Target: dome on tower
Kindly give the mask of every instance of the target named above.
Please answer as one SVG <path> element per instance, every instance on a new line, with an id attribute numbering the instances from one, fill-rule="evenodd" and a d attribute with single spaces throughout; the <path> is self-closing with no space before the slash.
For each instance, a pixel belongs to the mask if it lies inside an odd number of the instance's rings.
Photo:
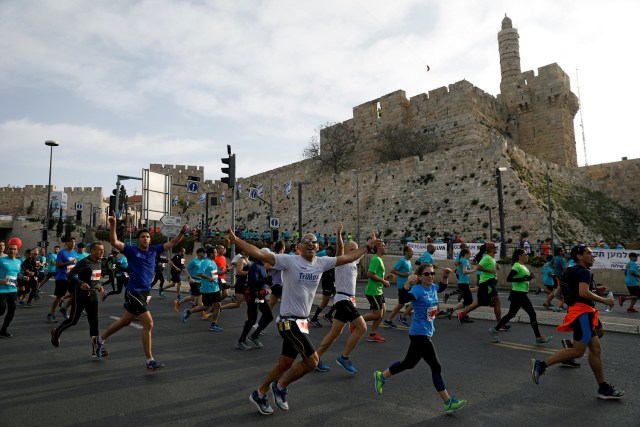
<path id="1" fill-rule="evenodd" d="M 502 29 L 505 29 L 512 28 L 512 21 L 505 13 L 505 17 L 502 22 Z"/>

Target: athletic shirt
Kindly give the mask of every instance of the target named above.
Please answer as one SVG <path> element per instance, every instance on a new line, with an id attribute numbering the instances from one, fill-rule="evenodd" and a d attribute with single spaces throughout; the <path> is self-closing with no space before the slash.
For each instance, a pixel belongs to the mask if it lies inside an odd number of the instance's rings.
<path id="1" fill-rule="evenodd" d="M 16 293 L 17 291 L 16 282 L 17 284 L 17 278 L 22 266 L 22 261 L 17 258 L 12 259 L 7 256 L 3 257 L 0 257 L 0 279 L 8 279 L 10 283 L 6 284 L 0 284 L 0 293 Z"/>
<path id="2" fill-rule="evenodd" d="M 243 286 L 245 286 L 247 282 L 247 276 L 245 275 L 236 275 L 236 285 Z M 248 260 L 245 260 L 246 262 L 242 270 L 243 271 L 248 271 L 251 264 Z"/>
<path id="3" fill-rule="evenodd" d="M 401 273 L 411 273 L 412 269 L 411 261 L 407 259 L 403 256 L 403 257 L 399 259 L 393 267 L 396 270 Z M 397 282 L 397 286 L 399 289 L 403 288 L 408 279 L 408 275 L 407 277 L 400 276 L 398 275 L 396 280 Z"/>
<path id="4" fill-rule="evenodd" d="M 625 282 L 626 286 L 639 286 L 639 280 L 637 276 L 630 275 L 632 271 L 639 275 L 639 271 L 638 266 L 636 262 L 632 260 L 630 260 L 628 264 L 627 268 L 625 271 Z"/>
<path id="5" fill-rule="evenodd" d="M 567 305 L 572 305 L 576 302 L 580 302 L 588 305 L 592 307 L 595 307 L 596 302 L 594 301 L 582 298 L 579 294 L 579 283 L 583 282 L 589 284 L 589 290 L 595 293 L 595 285 L 592 279 L 592 274 L 590 270 L 583 266 L 576 266 L 570 274 L 565 273 L 568 280 L 569 290 L 574 297 L 573 299 L 574 303 Z"/>
<path id="6" fill-rule="evenodd" d="M 71 258 L 77 258 L 77 251 L 67 251 L 66 249 L 62 249 L 57 255 L 56 262 L 59 263 L 65 263 L 69 262 Z M 70 271 L 73 265 L 68 265 L 70 266 L 56 267 L 55 277 L 54 275 L 55 280 L 67 280 L 67 272 Z"/>
<path id="7" fill-rule="evenodd" d="M 168 263 L 168 259 L 164 253 L 163 251 L 156 256 L 155 265 L 155 269 L 158 273 L 162 273 L 165 268 L 166 268 L 166 264 Z"/>
<path id="8" fill-rule="evenodd" d="M 312 261 L 305 260 L 302 256 L 296 255 L 274 254 L 276 261 L 274 268 L 282 270 L 283 282 L 283 291 L 281 300 L 280 313 L 282 318 L 293 317 L 307 318 L 310 312 L 315 294 L 319 284 L 322 273 L 330 269 L 335 268 L 336 262 L 336 257 L 313 257 Z"/>
<path id="9" fill-rule="evenodd" d="M 200 272 L 201 265 L 206 258 L 204 259 L 200 259 L 196 257 L 189 262 L 186 267 L 187 271 L 188 271 L 190 276 L 196 283 L 200 283 L 201 279 L 198 275 Z"/>
<path id="10" fill-rule="evenodd" d="M 118 277 L 123 276 L 126 271 L 127 273 L 128 265 L 128 261 L 126 257 L 127 256 L 122 255 L 115 261 L 115 265 L 116 277 Z"/>
<path id="11" fill-rule="evenodd" d="M 268 276 L 264 265 L 261 261 L 257 260 L 250 266 L 248 273 L 248 277 L 247 281 L 248 287 L 252 292 L 257 292 L 270 289 L 267 280 Z"/>
<path id="12" fill-rule="evenodd" d="M 496 262 L 492 255 L 484 254 L 482 258 L 479 263 L 479 265 L 485 268 L 490 269 L 495 269 L 496 265 Z M 482 271 L 480 273 L 480 283 L 483 283 L 488 280 L 496 278 L 496 274 Z"/>
<path id="13" fill-rule="evenodd" d="M 420 265 L 424 263 L 434 264 L 433 261 L 432 255 L 427 251 L 425 251 L 416 261 L 416 265 Z"/>
<path id="14" fill-rule="evenodd" d="M 85 258 L 89 256 L 89 252 L 88 254 L 86 251 L 82 253 L 78 253 L 76 256 L 76 263 Z"/>
<path id="15" fill-rule="evenodd" d="M 204 258 L 200 264 L 199 273 L 209 277 L 211 277 L 215 280 L 213 282 L 203 278 L 200 278 L 201 287 L 200 290 L 203 293 L 212 293 L 219 292 L 220 288 L 218 282 L 218 272 L 217 267 L 215 262 L 209 258 Z"/>
<path id="16" fill-rule="evenodd" d="M 512 270 L 516 272 L 514 278 L 523 278 L 529 276 L 530 272 L 525 266 L 517 262 L 512 265 Z M 512 284 L 512 290 L 519 292 L 528 292 L 529 288 L 529 281 L 522 281 L 518 282 L 514 281 Z"/>
<path id="17" fill-rule="evenodd" d="M 553 270 L 550 265 L 550 262 L 546 262 L 543 266 L 541 271 L 543 276 L 543 284 L 546 286 L 553 286 L 554 284 L 553 274 Z"/>
<path id="18" fill-rule="evenodd" d="M 385 273 L 385 269 L 384 264 L 382 260 L 378 255 L 374 255 L 371 260 L 368 271 L 371 272 L 380 278 L 384 278 Z M 365 295 L 369 295 L 374 296 L 383 294 L 383 283 L 368 278 L 367 283 L 365 290 Z"/>
<path id="19" fill-rule="evenodd" d="M 164 244 L 151 245 L 147 251 L 143 251 L 136 246 L 125 245 L 122 253 L 126 256 L 129 263 L 129 272 L 130 278 L 127 284 L 127 289 L 131 291 L 145 292 L 149 292 L 151 288 L 151 283 L 154 276 L 155 261 L 157 254 L 164 251 Z"/>
<path id="20" fill-rule="evenodd" d="M 468 259 L 464 258 L 460 258 L 459 260 L 459 264 L 457 269 L 458 279 L 458 283 L 461 284 L 470 284 L 470 275 L 464 273 L 465 268 L 470 271 L 471 267 Z"/>
<path id="21" fill-rule="evenodd" d="M 55 262 L 56 264 L 57 254 L 53 253 L 51 253 L 47 255 L 47 272 L 50 273 L 55 273 L 56 269 Z"/>
<path id="22" fill-rule="evenodd" d="M 412 287 L 409 293 L 413 295 L 415 299 L 411 302 L 414 309 L 414 314 L 409 331 L 409 335 L 419 335 L 431 337 L 435 331 L 434 324 L 434 319 L 438 310 L 438 298 L 437 293 L 439 289 L 439 285 L 433 284 L 429 287 L 419 284 Z"/>
<path id="23" fill-rule="evenodd" d="M 101 278 L 102 270 L 102 265 L 101 260 L 94 261 L 89 257 L 85 257 L 76 264 L 69 274 L 69 281 L 74 284 L 77 289 L 84 283 L 87 283 L 92 290 L 97 290 Z"/>
<path id="24" fill-rule="evenodd" d="M 335 280 L 336 294 L 334 298 L 334 303 L 339 301 L 346 300 L 353 302 L 353 298 L 355 300 L 356 288 L 357 270 L 358 260 L 357 260 L 350 263 L 339 266 L 335 268 Z"/>
<path id="25" fill-rule="evenodd" d="M 551 261 L 551 265 L 553 269 L 553 274 L 557 276 L 561 276 L 564 269 L 565 263 L 565 258 L 559 255 L 555 255 Z"/>
<path id="26" fill-rule="evenodd" d="M 185 268 L 185 259 L 179 254 L 177 254 L 172 257 L 171 262 L 172 262 L 174 266 L 181 270 Z M 171 270 L 177 273 L 181 272 L 179 271 L 175 268 L 172 265 Z"/>

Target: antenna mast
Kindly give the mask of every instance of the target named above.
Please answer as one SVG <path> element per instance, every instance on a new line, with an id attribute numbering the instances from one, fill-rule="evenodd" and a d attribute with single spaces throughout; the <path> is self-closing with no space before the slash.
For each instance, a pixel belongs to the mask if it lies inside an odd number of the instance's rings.
<path id="1" fill-rule="evenodd" d="M 585 166 L 588 166 L 587 155 L 587 151 L 585 135 L 583 119 L 582 108 L 580 97 L 580 89 L 578 73 L 578 68 L 576 68 L 576 81 L 578 94 L 578 98 L 580 107 L 579 109 L 580 115 L 580 124 L 582 135 L 584 154 L 584 160 Z"/>

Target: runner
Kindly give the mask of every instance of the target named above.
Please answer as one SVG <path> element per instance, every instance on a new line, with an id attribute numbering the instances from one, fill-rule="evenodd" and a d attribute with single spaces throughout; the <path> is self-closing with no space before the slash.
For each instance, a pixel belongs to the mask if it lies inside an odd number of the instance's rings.
<path id="1" fill-rule="evenodd" d="M 393 267 L 391 273 L 397 277 L 396 282 L 398 290 L 398 302 L 392 311 L 383 322 L 386 326 L 393 328 L 397 327 L 393 322 L 394 317 L 400 312 L 405 305 L 408 307 L 405 311 L 405 316 L 400 315 L 400 321 L 404 326 L 408 326 L 407 319 L 407 314 L 412 311 L 411 306 L 409 303 L 408 291 L 404 287 L 405 284 L 412 271 L 411 259 L 413 256 L 413 249 L 406 245 L 403 250 L 403 257 L 399 259 Z"/>
<path id="2" fill-rule="evenodd" d="M 70 289 L 70 285 L 67 278 L 67 274 L 73 267 L 75 265 L 77 253 L 74 249 L 75 247 L 75 237 L 68 237 L 64 243 L 66 247 L 57 254 L 56 262 L 55 285 L 54 295 L 55 297 L 51 307 L 50 312 L 47 316 L 48 322 L 55 323 L 56 321 L 54 314 L 59 305 L 64 297 Z M 62 306 L 60 310 L 66 320 L 68 316 L 66 307 Z"/>
<path id="3" fill-rule="evenodd" d="M 176 313 L 179 313 L 181 304 L 188 301 L 195 301 L 201 293 L 201 280 L 200 273 L 202 269 L 202 265 L 206 257 L 206 252 L 204 248 L 198 248 L 196 251 L 196 257 L 190 261 L 184 270 L 188 278 L 190 286 L 190 295 L 183 298 L 175 300 L 174 305 Z"/>
<path id="4" fill-rule="evenodd" d="M 164 291 L 165 290 L 175 286 L 177 293 L 177 299 L 179 299 L 181 286 L 181 274 L 185 267 L 185 259 L 186 249 L 183 247 L 181 247 L 176 255 L 175 255 L 169 260 L 170 270 L 170 284 L 164 288 L 162 282 L 159 288 L 159 298 L 165 298 Z"/>
<path id="5" fill-rule="evenodd" d="M 374 371 L 374 385 L 377 393 L 382 394 L 383 388 L 388 378 L 408 369 L 413 369 L 422 358 L 431 367 L 432 381 L 444 404 L 444 412 L 449 413 L 454 412 L 460 409 L 466 404 L 466 400 L 459 400 L 449 395 L 441 375 L 441 366 L 436 353 L 435 347 L 431 338 L 435 332 L 434 321 L 438 308 L 438 294 L 446 289 L 448 281 L 448 274 L 444 275 L 440 284 L 432 284 L 436 274 L 432 265 L 427 263 L 421 263 L 417 270 L 416 275 L 411 275 L 404 287 L 409 290 L 409 296 L 414 307 L 414 317 L 409 330 L 410 345 L 404 360 L 395 362 L 382 372 Z"/>
<path id="6" fill-rule="evenodd" d="M 0 316 L 4 316 L 4 320 L 0 332 L 0 338 L 11 338 L 13 335 L 7 330 L 14 317 L 17 303 L 17 278 L 21 268 L 22 261 L 17 257 L 18 251 L 17 245 L 13 244 L 8 244 L 6 248 L 6 255 L 0 258 Z"/>
<path id="7" fill-rule="evenodd" d="M 220 313 L 220 303 L 221 299 L 217 267 L 214 260 L 216 256 L 217 252 L 215 248 L 211 247 L 206 250 L 207 257 L 201 260 L 197 277 L 201 280 L 191 285 L 191 298 L 196 299 L 200 297 L 202 303 L 189 309 L 185 309 L 182 316 L 183 323 L 186 323 L 191 314 L 208 310 L 213 306 L 212 321 L 209 330 L 216 332 L 222 332 L 223 328 L 217 325 L 218 318 Z M 188 296 L 179 302 L 187 301 Z"/>

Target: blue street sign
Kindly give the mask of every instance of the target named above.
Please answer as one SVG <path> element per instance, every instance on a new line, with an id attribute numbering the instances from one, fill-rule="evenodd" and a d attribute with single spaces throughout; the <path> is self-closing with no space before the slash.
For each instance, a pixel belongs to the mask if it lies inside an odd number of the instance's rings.
<path id="1" fill-rule="evenodd" d="M 190 193 L 198 193 L 199 187 L 199 182 L 197 181 L 191 181 L 191 180 L 187 182 L 187 192 Z"/>

